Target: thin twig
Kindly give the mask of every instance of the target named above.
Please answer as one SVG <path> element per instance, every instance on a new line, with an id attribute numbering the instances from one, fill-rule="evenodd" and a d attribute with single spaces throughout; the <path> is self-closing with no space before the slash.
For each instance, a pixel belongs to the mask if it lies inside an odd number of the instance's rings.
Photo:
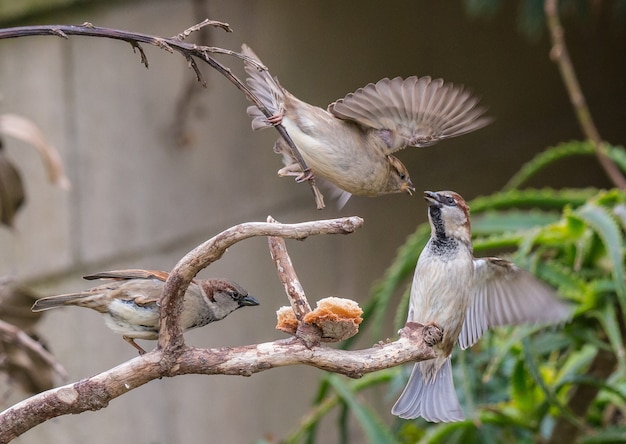
<path id="1" fill-rule="evenodd" d="M 187 147 L 192 140 L 189 127 L 190 116 L 198 101 L 201 97 L 197 92 L 197 75 L 195 80 L 187 76 L 183 80 L 182 90 L 177 96 L 171 129 L 172 138 L 175 144 L 179 148 Z M 177 36 L 178 40 L 182 40 L 188 35 L 187 32 L 196 32 L 195 37 L 197 42 L 204 46 L 209 46 L 211 42 L 211 36 L 210 29 L 205 26 L 197 27 L 208 22 L 207 19 L 200 24 L 190 28 Z M 192 5 L 193 17 L 209 17 L 209 12 L 208 3 L 203 0 L 193 0 Z M 207 83 L 200 82 L 203 87 L 207 88 Z"/>
<path id="2" fill-rule="evenodd" d="M 197 24 L 192 26 L 184 31 L 171 38 L 182 41 L 186 39 L 190 34 L 194 32 L 199 31 L 208 26 L 220 27 L 227 32 L 233 32 L 232 28 L 226 23 L 215 21 L 208 19 L 206 19 L 201 22 Z"/>
<path id="3" fill-rule="evenodd" d="M 254 65 L 260 69 L 266 70 L 267 68 L 257 61 L 240 53 L 222 48 L 196 45 L 184 42 L 180 36 L 208 25 L 230 30 L 227 24 L 216 21 L 205 21 L 172 38 L 166 38 L 128 31 L 93 26 L 93 24 L 87 22 L 80 26 L 70 25 L 50 25 L 28 26 L 0 29 L 0 39 L 4 39 L 40 35 L 55 35 L 65 39 L 72 35 L 107 38 L 129 42 L 135 51 L 139 51 L 142 63 L 148 68 L 148 60 L 139 43 L 145 43 L 156 46 L 171 53 L 175 51 L 183 55 L 195 73 L 199 82 L 204 85 L 206 84 L 200 71 L 193 61 L 193 57 L 197 57 L 207 63 L 230 81 L 268 118 L 273 116 L 263 105 L 259 99 L 226 67 L 208 54 L 223 54 L 239 58 Z M 295 158 L 304 173 L 311 172 L 283 125 L 276 125 L 276 129 L 290 147 Z M 318 210 L 324 208 L 323 196 L 317 187 L 313 173 L 309 174 L 306 179 L 312 189 Z"/>
<path id="4" fill-rule="evenodd" d="M 614 185 L 622 189 L 626 189 L 626 179 L 617 166 L 605 153 L 606 149 L 605 145 L 601 138 L 587 104 L 566 46 L 563 28 L 560 21 L 558 7 L 558 0 L 546 0 L 544 5 L 547 23 L 550 32 L 552 43 L 552 48 L 550 52 L 550 57 L 558 66 L 564 83 L 571 102 L 584 135 L 592 142 L 599 162 Z"/>

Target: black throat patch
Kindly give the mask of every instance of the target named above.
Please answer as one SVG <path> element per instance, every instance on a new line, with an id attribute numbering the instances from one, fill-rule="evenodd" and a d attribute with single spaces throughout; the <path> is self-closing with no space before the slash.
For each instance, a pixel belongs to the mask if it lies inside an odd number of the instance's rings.
<path id="1" fill-rule="evenodd" d="M 444 255 L 448 255 L 458 249 L 459 244 L 457 240 L 446 235 L 445 224 L 441 216 L 441 209 L 435 206 L 429 206 L 429 212 L 434 229 L 434 235 L 430 238 L 429 247 L 433 254 L 440 256 Z"/>

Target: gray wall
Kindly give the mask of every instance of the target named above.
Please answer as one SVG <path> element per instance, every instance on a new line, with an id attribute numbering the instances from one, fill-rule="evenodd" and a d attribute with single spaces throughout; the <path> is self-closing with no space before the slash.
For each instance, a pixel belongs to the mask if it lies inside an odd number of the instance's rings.
<path id="1" fill-rule="evenodd" d="M 197 87 L 185 129 L 190 143 L 178 148 L 172 135 L 176 104 L 192 74 L 182 57 L 144 46 L 151 65 L 147 71 L 127 43 L 89 38 L 32 37 L 0 42 L 0 112 L 19 113 L 35 121 L 61 152 L 74 188 L 68 193 L 48 186 L 41 162 L 30 148 L 13 140 L 7 142 L 8 153 L 24 174 L 29 201 L 17 218 L 15 232 L 0 228 L 0 275 L 13 274 L 32 282 L 43 295 L 88 288 L 80 277 L 85 273 L 127 267 L 169 270 L 185 252 L 227 227 L 244 221 L 264 221 L 268 213 L 285 223 L 355 214 L 365 218 L 365 227 L 349 237 L 312 238 L 287 244 L 310 301 L 333 295 L 364 301 L 371 285 L 382 273 L 407 235 L 426 217 L 421 197 L 391 196 L 375 199 L 355 198 L 342 210 L 316 211 L 308 186 L 275 176 L 282 163 L 272 150 L 276 132 L 251 133 L 243 96 L 220 75 L 203 66 L 209 89 Z M 500 188 L 521 163 L 552 143 L 581 137 L 555 68 L 549 61 L 547 39 L 530 44 L 515 28 L 515 10 L 511 5 L 493 21 L 468 19 L 459 2 L 333 2 L 279 1 L 237 2 L 222 0 L 207 3 L 210 17 L 230 23 L 236 32 L 211 31 L 212 45 L 236 49 L 247 41 L 287 88 L 303 99 L 322 106 L 369 82 L 386 76 L 431 75 L 466 84 L 482 96 L 497 121 L 485 130 L 431 148 L 401 152 L 418 189 L 454 189 L 468 198 Z M 216 442 L 250 442 L 264 436 L 282 437 L 294 427 L 311 402 L 320 372 L 307 367 L 270 370 L 250 378 L 189 376 L 153 382 L 112 402 L 106 410 L 55 419 L 30 431 L 16 442 L 121 442 L 162 443 L 199 441 Z M 252 239 L 236 245 L 219 261 L 200 274 L 204 277 L 219 276 L 235 279 L 261 300 L 262 306 L 236 312 L 225 321 L 185 335 L 189 344 L 207 347 L 269 341 L 285 336 L 274 330 L 276 308 L 287 303 L 263 239 Z M 570 25 L 572 50 L 603 136 L 616 143 L 624 141 L 624 30 L 595 18 L 591 26 Z M 106 328 L 95 312 L 70 308 L 47 314 L 40 329 L 74 381 L 109 368 L 134 356 L 134 351 Z M 204 18 L 195 16 L 192 1 L 138 1 L 77 7 L 23 21 L 31 23 L 90 23 L 169 37 Z M 608 184 L 594 162 L 587 160 L 544 174 L 536 184 Z M 241 75 L 240 62 L 224 56 L 219 58 Z M 392 400 L 380 395 L 374 402 L 386 412 Z M 21 393 L 13 391 L 6 406 L 20 399 Z M 363 346 L 374 340 L 365 336 Z"/>

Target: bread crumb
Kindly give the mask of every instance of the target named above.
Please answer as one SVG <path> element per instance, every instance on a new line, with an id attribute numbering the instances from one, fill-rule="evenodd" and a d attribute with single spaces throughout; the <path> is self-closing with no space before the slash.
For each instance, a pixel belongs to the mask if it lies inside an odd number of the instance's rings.
<path id="1" fill-rule="evenodd" d="M 283 306 L 278 309 L 276 313 L 277 317 L 277 322 L 276 329 L 290 334 L 295 334 L 298 326 L 298 322 L 294 312 L 290 306 Z"/>

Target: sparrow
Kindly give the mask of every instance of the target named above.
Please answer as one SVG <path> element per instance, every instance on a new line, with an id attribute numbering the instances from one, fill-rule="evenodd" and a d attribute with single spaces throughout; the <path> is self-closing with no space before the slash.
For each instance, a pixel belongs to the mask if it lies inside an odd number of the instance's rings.
<path id="1" fill-rule="evenodd" d="M 463 420 L 464 416 L 454 388 L 450 358 L 454 346 L 457 342 L 462 350 L 474 345 L 488 327 L 526 323 L 546 324 L 563 322 L 570 316 L 570 307 L 557 299 L 554 290 L 508 260 L 493 257 L 475 258 L 472 249 L 469 207 L 460 195 L 452 191 L 424 192 L 424 196 L 427 201 L 431 235 L 417 262 L 411 290 L 407 323 L 417 323 L 427 326 L 438 326 L 442 332 L 439 342 L 433 340 L 434 359 L 416 363 L 405 389 L 391 410 L 393 414 L 406 419 L 421 417 L 430 422 L 450 422 Z"/>
<path id="2" fill-rule="evenodd" d="M 246 61 L 247 83 L 250 89 L 273 115 L 269 119 L 255 106 L 248 107 L 247 112 L 252 119 L 252 129 L 257 130 L 282 124 L 296 145 L 302 157 L 315 176 L 325 179 L 342 190 L 341 200 L 345 203 L 351 195 L 376 197 L 384 194 L 405 192 L 411 194 L 414 188 L 405 165 L 392 154 L 408 146 L 423 147 L 432 145 L 441 140 L 462 135 L 486 126 L 492 119 L 483 116 L 486 110 L 477 106 L 479 100 L 461 86 L 428 77 L 386 78 L 361 88 L 330 104 L 326 110 L 301 101 L 290 93 L 266 70 Z M 306 178 L 286 142 L 280 137 L 274 145 L 274 152 L 282 154 L 285 167 L 278 171 L 279 176 L 296 176 L 300 181 Z M 261 63 L 255 53 L 244 43 L 241 53 Z"/>
<path id="3" fill-rule="evenodd" d="M 133 339 L 157 340 L 159 331 L 159 309 L 158 302 L 169 273 L 162 271 L 131 269 L 105 272 L 84 276 L 88 281 L 101 279 L 111 281 L 82 292 L 46 297 L 36 300 L 31 310 L 37 312 L 67 305 L 73 305 L 92 309 L 102 314 L 106 324 L 110 329 L 119 334 L 142 354 L 146 352 Z M 239 285 L 231 281 L 223 279 L 211 279 L 205 280 L 193 279 L 185 294 L 180 321 L 183 331 L 207 325 L 212 322 L 221 320 L 234 311 L 242 307 L 259 305 L 258 301 Z"/>

